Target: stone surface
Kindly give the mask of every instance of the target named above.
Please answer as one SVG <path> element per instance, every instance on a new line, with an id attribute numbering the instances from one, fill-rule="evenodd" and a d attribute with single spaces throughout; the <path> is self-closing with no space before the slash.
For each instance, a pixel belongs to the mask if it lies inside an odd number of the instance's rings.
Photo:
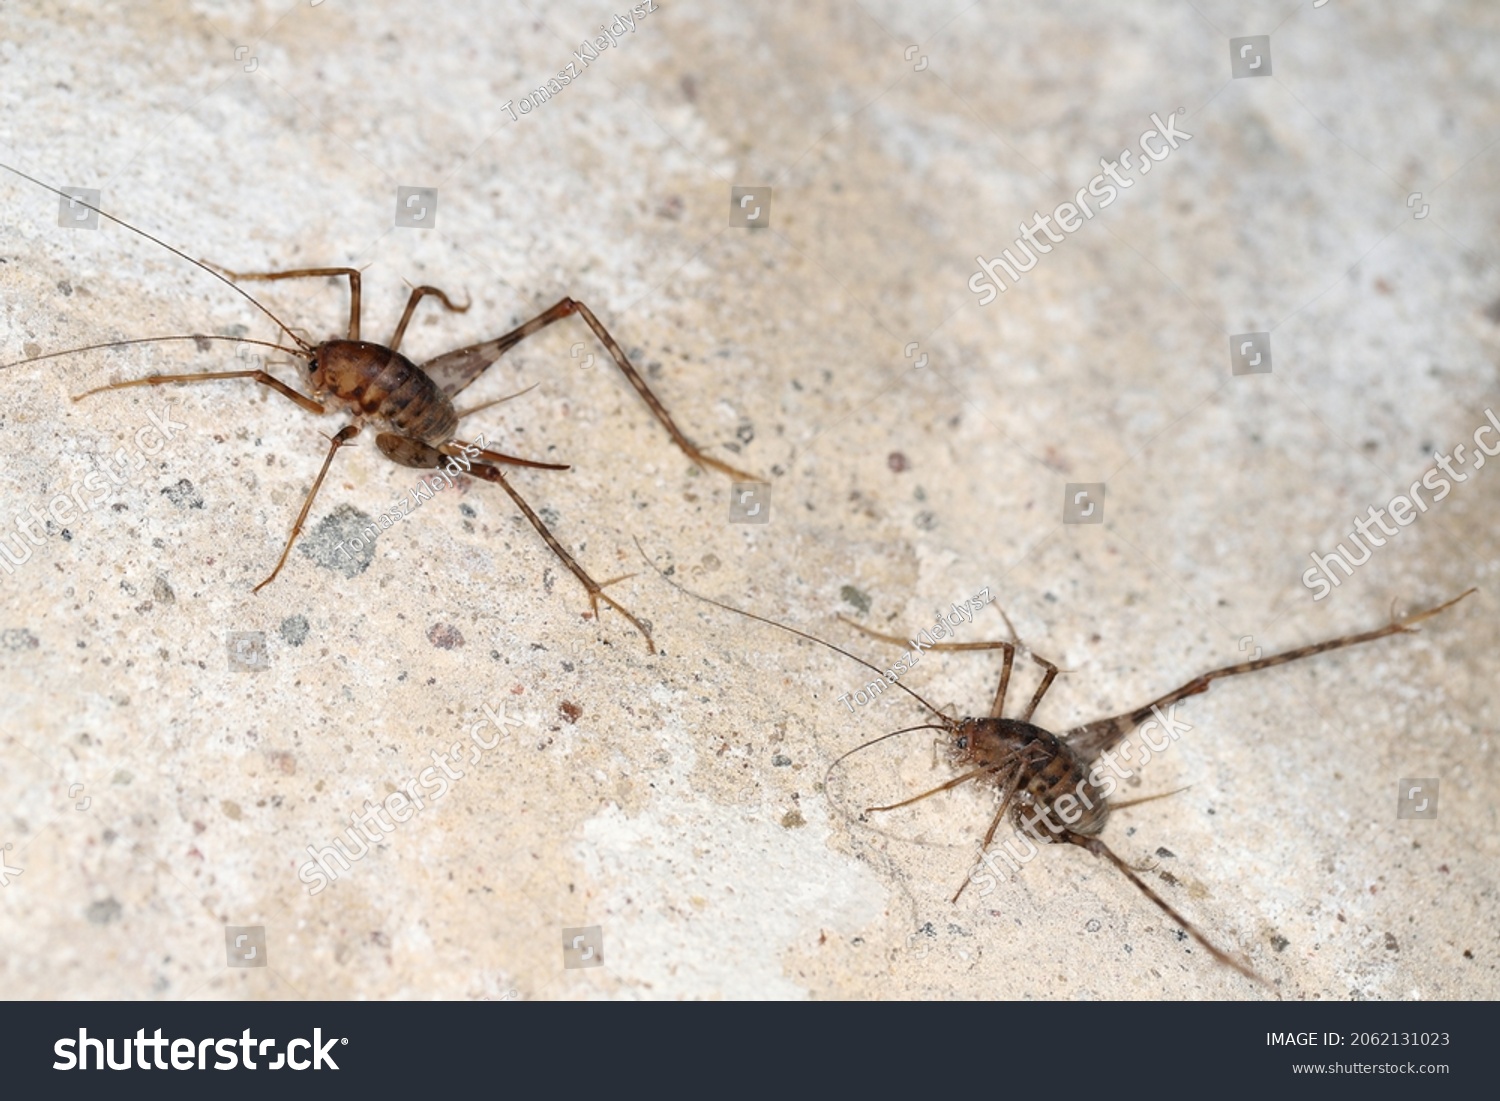
<path id="1" fill-rule="evenodd" d="M 419 472 L 384 462 L 367 433 L 340 455 L 281 578 L 257 595 L 338 425 L 239 382 L 68 397 L 118 377 L 249 367 L 261 348 L 209 341 L 95 352 L 0 370 L 0 541 L 122 450 L 127 474 L 0 576 L 0 857 L 0 986 L 21 998 L 1263 997 L 1212 960 L 1113 870 L 1080 851 L 1052 851 L 950 905 L 994 809 L 990 794 L 966 788 L 884 816 L 858 813 L 943 782 L 926 730 L 832 763 L 844 751 L 926 714 L 898 691 L 851 711 L 837 699 L 871 679 L 852 661 L 678 594 L 641 563 L 634 540 L 681 584 L 820 634 L 887 665 L 896 653 L 835 619 L 908 634 L 987 587 L 1028 643 L 1066 669 L 1037 714 L 1053 730 L 1134 706 L 1215 665 L 1384 623 L 1392 600 L 1420 608 L 1477 584 L 1479 595 L 1413 634 L 1221 684 L 1178 708 L 1191 727 L 1123 795 L 1183 793 L 1116 814 L 1104 837 L 1216 941 L 1247 957 L 1286 999 L 1494 998 L 1499 991 L 1494 582 L 1500 471 L 1476 468 L 1321 601 L 1299 579 L 1372 506 L 1383 507 L 1483 424 L 1497 393 L 1496 9 L 1481 2 L 1390 7 L 1182 4 L 1033 6 L 1025 15 L 969 4 L 832 4 L 768 12 L 738 5 L 662 3 L 545 103 L 517 108 L 614 9 L 342 2 L 292 6 L 204 2 L 83 18 L 76 6 L 20 2 L 0 12 L 0 158 L 53 185 L 100 189 L 103 207 L 190 253 L 242 271 L 343 264 L 364 268 L 365 336 L 386 339 L 412 283 L 471 298 L 464 315 L 424 302 L 402 347 L 421 359 L 497 334 L 570 294 L 594 308 L 692 439 L 771 482 L 769 523 L 732 523 L 729 479 L 691 467 L 576 319 L 524 342 L 470 391 L 475 402 L 538 387 L 469 421 L 505 450 L 575 465 L 512 477 L 579 560 L 656 633 L 656 656 L 615 612 L 593 621 L 585 595 L 496 486 L 464 479 L 351 555 L 338 546 L 417 485 Z M 60 229 L 56 195 L 0 177 L 0 362 L 133 335 L 276 336 L 269 320 L 223 284 L 122 228 Z M 966 284 L 1039 213 L 1054 213 L 1154 123 L 1192 134 L 986 306 Z M 363 809 L 410 783 L 426 802 L 316 895 L 298 871 Z M 929 654 L 901 681 L 936 704 L 978 711 L 993 695 L 996 655 Z M 249 286 L 270 310 L 321 339 L 341 331 L 347 286 L 313 280 Z M 1232 79 L 1229 39 L 1270 34 L 1271 76 Z M 1439 780 L 1436 819 L 1397 819 L 1401 778 Z M 1062 523 L 1070 483 L 1105 483 L 1102 523 Z M 602 965 L 565 967 L 562 930 L 599 927 Z M 1235 373 L 1235 335 L 1269 333 L 1270 373 Z M 237 959 L 224 927 L 264 930 L 264 966 Z M 768 228 L 748 228 L 734 188 L 769 188 Z M 149 457 L 139 431 L 164 413 L 184 427 Z M 985 610 L 960 640 L 1004 637 L 1000 616 Z M 457 744 L 453 779 L 422 771 Z M 1035 666 L 1021 663 L 1012 697 L 1030 695 Z"/>

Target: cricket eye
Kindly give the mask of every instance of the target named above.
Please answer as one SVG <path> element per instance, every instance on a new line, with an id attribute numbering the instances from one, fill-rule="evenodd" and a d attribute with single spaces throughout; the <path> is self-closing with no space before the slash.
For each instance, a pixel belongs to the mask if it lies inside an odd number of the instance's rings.
<path id="1" fill-rule="evenodd" d="M 318 371 L 318 363 L 316 357 L 310 357 L 308 361 L 308 369 L 310 373 Z"/>
<path id="2" fill-rule="evenodd" d="M 957 741 L 957 748 L 961 750 L 967 749 L 968 745 L 968 740 L 967 736 L 961 736 Z"/>

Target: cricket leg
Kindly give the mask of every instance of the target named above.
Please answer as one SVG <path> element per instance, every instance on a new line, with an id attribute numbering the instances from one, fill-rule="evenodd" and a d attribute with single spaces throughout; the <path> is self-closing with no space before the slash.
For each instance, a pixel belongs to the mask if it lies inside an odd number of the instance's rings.
<path id="1" fill-rule="evenodd" d="M 1206 949 L 1215 960 L 1233 969 L 1248 978 L 1269 988 L 1270 984 L 1246 963 L 1220 949 L 1140 878 L 1133 869 L 1101 840 L 1096 837 L 1088 837 L 1068 831 L 1064 838 L 1073 844 L 1078 845 L 1110 862 L 1169 917 Z"/>
<path id="2" fill-rule="evenodd" d="M 383 432 L 377 438 L 377 446 L 387 457 L 404 466 L 429 469 L 438 467 L 444 455 L 462 459 L 467 473 L 502 486 L 556 554 L 589 591 L 594 616 L 598 619 L 598 601 L 602 600 L 622 613 L 645 637 L 649 652 L 655 653 L 650 634 L 636 617 L 602 592 L 603 588 L 625 578 L 617 578 L 601 583 L 595 582 L 550 533 L 543 522 L 496 468 L 482 463 L 470 465 L 469 460 L 480 458 L 489 462 L 533 468 L 565 470 L 570 468 L 565 464 L 549 464 L 478 448 L 457 440 L 436 448 L 422 441 Z"/>
<path id="3" fill-rule="evenodd" d="M 1012 671 L 1017 643 L 997 640 L 961 643 L 935 643 L 920 648 L 952 652 L 965 651 L 985 651 L 999 649 L 1004 651 L 1001 673 L 989 718 L 1003 718 L 1004 703 Z M 1029 721 L 1060 670 L 1057 665 L 1033 653 L 1031 658 L 1047 671 L 1020 719 L 1023 723 Z M 841 621 L 872 638 L 905 647 L 913 647 L 914 641 L 871 629 L 839 615 Z"/>
<path id="4" fill-rule="evenodd" d="M 313 502 L 326 476 L 335 455 L 344 444 L 358 434 L 360 430 L 359 426 L 351 424 L 345 427 L 332 437 L 330 448 L 317 477 L 303 504 L 281 555 L 273 571 L 252 592 L 258 592 L 273 581 L 281 570 L 296 539 L 301 532 Z"/>
<path id="5" fill-rule="evenodd" d="M 1020 781 L 1023 770 L 1019 765 L 1014 767 L 1005 782 L 1001 802 L 983 839 L 980 846 L 981 853 L 988 849 L 999 826 L 1014 797 Z M 963 882 L 950 900 L 950 904 L 955 904 L 970 882 L 969 876 Z"/>
<path id="6" fill-rule="evenodd" d="M 866 808 L 866 813 L 890 811 L 913 804 L 934 795 L 949 790 L 994 770 L 987 766 L 972 770 L 920 794 L 894 804 Z"/>
<path id="7" fill-rule="evenodd" d="M 360 340 L 361 295 L 360 271 L 346 267 L 307 268 L 273 272 L 247 273 L 238 272 L 205 262 L 206 266 L 234 281 L 247 280 L 274 281 L 293 278 L 316 277 L 347 277 L 350 285 L 351 297 L 350 319 L 347 339 L 354 341 Z"/>
<path id="8" fill-rule="evenodd" d="M 1045 669 L 1044 675 L 1028 705 L 1020 717 L 1020 721 L 1025 722 L 1030 721 L 1038 705 L 1060 671 L 1057 665 L 1033 653 L 1031 658 Z"/>
<path id="9" fill-rule="evenodd" d="M 583 585 L 588 593 L 595 620 L 599 619 L 599 602 L 602 601 L 619 612 L 635 627 L 645 640 L 649 653 L 654 655 L 656 651 L 650 633 L 641 621 L 621 605 L 603 592 L 604 587 L 627 578 L 621 576 L 602 583 L 595 582 L 553 535 L 538 515 L 517 492 L 498 467 L 476 464 L 467 473 L 501 486 L 555 554 Z"/>
<path id="10" fill-rule="evenodd" d="M 630 363 L 622 348 L 586 305 L 571 299 L 564 299 L 559 308 L 565 304 L 569 307 L 568 312 L 577 312 L 609 351 L 616 364 L 681 450 L 695 463 L 711 467 L 739 481 L 755 481 L 759 479 L 715 458 L 706 455 L 687 439 L 665 407 L 649 388 L 642 377 Z"/>
<path id="11" fill-rule="evenodd" d="M 386 346 L 393 351 L 397 350 L 418 302 L 424 297 L 431 295 L 437 296 L 448 311 L 462 313 L 467 311 L 473 303 L 467 302 L 461 306 L 455 305 L 443 291 L 435 287 L 424 285 L 413 289 L 397 326 Z"/>
<path id="12" fill-rule="evenodd" d="M 188 383 L 215 380 L 249 378 L 278 392 L 308 411 L 320 415 L 327 412 L 323 405 L 293 389 L 285 383 L 264 371 L 256 370 L 199 373 L 182 375 L 156 375 L 110 383 L 73 396 L 72 400 L 77 402 L 88 396 L 106 391 L 143 386 L 153 386 L 179 382 Z"/>
<path id="13" fill-rule="evenodd" d="M 448 353 L 422 365 L 424 369 L 450 397 L 461 391 L 510 348 L 549 325 L 576 314 L 584 320 L 609 352 L 616 365 L 683 453 L 696 464 L 713 468 L 739 481 L 760 481 L 755 477 L 705 454 L 685 436 L 665 407 L 633 366 L 618 343 L 586 305 L 570 298 L 564 298 L 544 312 L 498 338 Z"/>
<path id="14" fill-rule="evenodd" d="M 1325 652 L 1376 640 L 1396 634 L 1412 632 L 1412 625 L 1434 617 L 1478 590 L 1471 588 L 1442 604 L 1392 621 L 1382 628 L 1340 637 L 1213 670 L 1197 677 L 1176 689 L 1130 712 L 1092 722 L 1069 731 L 1063 736 L 1071 746 L 1091 758 L 1101 750 L 1113 746 L 1158 709 L 1207 691 L 1214 680 L 1284 664 Z"/>
<path id="15" fill-rule="evenodd" d="M 570 464 L 561 464 L 549 463 L 513 456 L 506 453 L 480 448 L 456 439 L 437 449 L 441 454 L 463 459 L 477 458 L 487 462 L 538 469 L 557 470 L 571 470 Z"/>

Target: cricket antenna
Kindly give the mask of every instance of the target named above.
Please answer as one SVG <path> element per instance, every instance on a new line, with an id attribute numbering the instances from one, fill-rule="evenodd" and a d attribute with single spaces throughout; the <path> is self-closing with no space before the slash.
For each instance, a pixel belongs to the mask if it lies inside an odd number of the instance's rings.
<path id="1" fill-rule="evenodd" d="M 178 341 L 227 341 L 239 344 L 250 344 L 275 349 L 299 356 L 307 354 L 304 350 L 288 348 L 272 342 L 244 338 L 202 334 L 186 334 L 145 338 L 137 338 L 93 344 L 1 364 L 0 370 L 15 366 L 40 362 L 46 360 L 93 350 Z"/>
<path id="2" fill-rule="evenodd" d="M 268 317 L 285 333 L 294 340 L 305 354 L 313 349 L 266 307 L 241 287 L 203 262 L 194 258 L 154 236 L 80 199 L 41 181 L 11 166 L 0 163 L 0 167 L 36 185 L 95 213 L 156 244 L 208 273 L 243 297 Z"/>
<path id="3" fill-rule="evenodd" d="M 835 768 L 849 757 L 879 743 L 891 738 L 921 730 L 937 730 L 947 732 L 951 731 L 951 726 L 936 724 L 921 724 L 887 733 L 860 744 L 842 754 L 830 764 L 824 775 L 825 784 Z"/>
<path id="4" fill-rule="evenodd" d="M 685 594 L 722 609 L 771 626 L 829 649 L 861 665 L 882 677 L 886 677 L 886 672 L 867 661 L 832 643 L 801 630 L 692 591 L 674 581 L 647 556 L 637 537 L 635 543 L 643 559 L 668 584 Z M 933 714 L 945 719 L 940 711 L 913 690 L 898 681 L 890 681 L 893 685 L 905 692 Z"/>

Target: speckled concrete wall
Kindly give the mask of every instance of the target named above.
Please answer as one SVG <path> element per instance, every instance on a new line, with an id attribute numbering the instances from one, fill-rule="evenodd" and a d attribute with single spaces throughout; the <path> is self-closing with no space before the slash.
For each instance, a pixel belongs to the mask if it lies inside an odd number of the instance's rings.
<path id="1" fill-rule="evenodd" d="M 339 456 L 284 572 L 258 594 L 341 419 L 312 417 L 266 389 L 236 382 L 70 395 L 149 372 L 246 369 L 264 349 L 223 340 L 100 351 L 0 370 L 0 545 L 28 558 L 0 564 L 0 986 L 28 998 L 1264 997 L 1267 992 L 1210 959 L 1115 871 L 1082 850 L 1056 848 L 959 898 L 996 795 L 972 784 L 897 812 L 863 815 L 953 775 L 924 730 L 831 764 L 864 740 L 926 719 L 898 690 L 850 709 L 869 672 L 835 654 L 683 596 L 642 563 L 634 541 L 679 584 L 807 629 L 889 666 L 897 653 L 836 619 L 907 635 L 986 588 L 1032 648 L 1065 668 L 1036 717 L 1056 731 L 1136 705 L 1213 666 L 1379 624 L 1477 585 L 1480 593 L 1411 634 L 1218 685 L 1177 708 L 1190 729 L 1124 787 L 1127 798 L 1187 789 L 1114 816 L 1103 836 L 1171 902 L 1290 999 L 1495 997 L 1497 977 L 1496 556 L 1500 470 L 1481 466 L 1472 438 L 1499 403 L 1496 8 L 1486 4 L 846 4 L 762 6 L 661 2 L 592 58 L 581 44 L 625 9 L 566 4 L 206 3 L 8 4 L 0 14 L 0 159 L 54 185 L 100 189 L 103 207 L 190 253 L 240 271 L 341 264 L 364 269 L 365 335 L 385 340 L 412 284 L 432 283 L 473 302 L 463 315 L 424 302 L 402 347 L 419 359 L 499 334 L 569 294 L 593 307 L 685 430 L 713 456 L 767 480 L 743 505 L 726 477 L 687 462 L 576 318 L 528 339 L 464 395 L 474 403 L 537 387 L 468 421 L 498 448 L 574 467 L 511 476 L 572 553 L 654 632 L 656 655 L 617 613 L 591 618 L 586 596 L 498 487 L 465 476 L 351 555 L 349 537 L 416 489 L 421 472 L 384 462 L 368 430 Z M 123 337 L 194 333 L 271 340 L 274 325 L 220 282 L 117 226 L 60 228 L 58 197 L 8 174 L 0 179 L 0 362 Z M 1301 579 L 1365 517 L 1441 466 L 1463 475 L 1321 600 Z M 900 680 L 931 701 L 973 714 L 993 696 L 998 656 L 929 653 Z M 322 279 L 248 287 L 286 323 L 324 340 L 346 323 L 348 286 Z M 1013 255 L 1024 225 L 1046 251 L 1002 293 L 985 294 L 977 260 Z M 396 226 L 398 188 L 436 189 L 431 226 Z M 1435 817 L 1397 817 L 1410 780 L 1437 780 Z M 354 860 L 330 882 L 309 857 L 341 837 Z M 958 640 L 1004 637 L 1002 618 L 986 609 Z M 1011 696 L 1030 697 L 1037 667 L 1023 660 Z"/>

